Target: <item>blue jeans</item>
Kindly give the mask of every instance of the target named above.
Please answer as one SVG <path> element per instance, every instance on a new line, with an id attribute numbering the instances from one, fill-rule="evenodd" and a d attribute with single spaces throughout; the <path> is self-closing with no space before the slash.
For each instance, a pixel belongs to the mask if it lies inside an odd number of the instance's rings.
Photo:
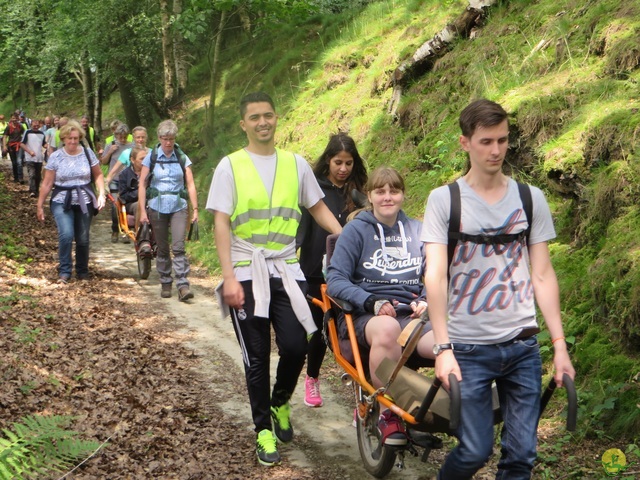
<path id="1" fill-rule="evenodd" d="M 51 210 L 57 225 L 58 231 L 59 275 L 70 277 L 73 270 L 72 253 L 72 245 L 75 238 L 76 245 L 76 275 L 86 275 L 88 272 L 89 248 L 89 237 L 91 221 L 93 216 L 91 206 L 88 204 L 88 213 L 83 214 L 79 205 L 73 205 L 69 210 L 65 211 L 63 203 L 51 202 Z"/>
<path id="2" fill-rule="evenodd" d="M 524 339 L 514 340 L 494 345 L 454 344 L 454 354 L 462 372 L 461 393 L 461 423 L 455 434 L 460 443 L 448 456 L 439 474 L 438 479 L 455 480 L 470 479 L 488 461 L 493 449 L 493 420 L 491 387 L 492 381 L 496 380 L 503 422 L 501 441 L 501 455 L 496 478 L 501 480 L 530 479 L 536 457 L 537 435 L 541 389 L 541 360 L 537 340 L 535 336 Z"/>

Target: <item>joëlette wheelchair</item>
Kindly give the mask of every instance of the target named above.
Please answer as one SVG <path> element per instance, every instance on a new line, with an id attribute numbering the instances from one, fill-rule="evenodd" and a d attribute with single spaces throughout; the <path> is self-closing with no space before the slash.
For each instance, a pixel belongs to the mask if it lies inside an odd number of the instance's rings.
<path id="1" fill-rule="evenodd" d="M 309 297 L 309 301 L 323 310 L 325 341 L 332 351 L 336 361 L 344 370 L 343 383 L 353 385 L 356 404 L 355 418 L 359 450 L 365 469 L 376 478 L 384 478 L 396 463 L 399 469 L 404 468 L 404 459 L 406 452 L 417 457 L 422 449 L 421 460 L 426 462 L 432 449 L 442 448 L 442 439 L 433 434 L 440 433 L 453 434 L 460 422 L 460 386 L 454 374 L 449 375 L 450 392 L 441 389 L 441 381 L 436 378 L 430 378 L 416 371 L 419 367 L 434 367 L 434 360 L 420 358 L 415 351 L 426 316 L 406 327 L 398 341 L 403 347 L 402 357 L 396 362 L 385 358 L 376 371 L 377 377 L 386 382 L 384 386 L 377 389 L 372 386 L 368 370 L 368 351 L 359 348 L 352 318 L 353 307 L 347 302 L 328 296 L 323 284 L 320 299 Z M 405 447 L 383 446 L 378 424 L 379 414 L 381 405 L 389 408 L 404 420 L 410 440 Z M 562 378 L 568 395 L 567 430 L 575 431 L 577 410 L 577 396 L 572 379 L 566 375 Z M 556 387 L 556 382 L 552 379 L 541 397 L 541 415 Z M 493 391 L 493 407 L 494 425 L 502 421 L 496 388 L 494 384 Z M 328 266 L 339 235 L 335 234 L 327 237 L 326 262 Z M 348 331 L 348 339 L 339 339 L 337 321 L 342 314 Z"/>
<path id="2" fill-rule="evenodd" d="M 118 217 L 118 224 L 120 232 L 130 238 L 134 244 L 136 254 L 138 270 L 141 279 L 148 279 L 151 269 L 151 261 L 157 257 L 157 247 L 152 227 L 150 223 L 144 223 L 140 225 L 136 232 L 135 227 L 135 216 L 127 213 L 125 204 L 121 202 L 119 197 L 115 200 L 110 193 L 107 198 L 115 205 Z M 140 248 L 143 241 L 149 242 L 149 248 L 146 252 Z"/>

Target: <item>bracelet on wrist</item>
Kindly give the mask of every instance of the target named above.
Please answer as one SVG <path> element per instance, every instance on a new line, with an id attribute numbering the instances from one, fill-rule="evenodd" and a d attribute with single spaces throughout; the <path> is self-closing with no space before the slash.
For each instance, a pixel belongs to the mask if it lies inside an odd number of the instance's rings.
<path id="1" fill-rule="evenodd" d="M 556 344 L 554 343 L 561 340 L 565 340 L 565 338 L 566 337 L 562 336 L 551 340 L 551 343 L 554 344 Z"/>

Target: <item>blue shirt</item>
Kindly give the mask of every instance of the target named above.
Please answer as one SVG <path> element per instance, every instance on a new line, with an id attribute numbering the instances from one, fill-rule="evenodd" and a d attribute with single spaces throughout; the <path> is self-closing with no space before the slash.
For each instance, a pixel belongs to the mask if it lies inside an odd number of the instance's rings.
<path id="1" fill-rule="evenodd" d="M 157 160 L 152 175 L 150 187 L 157 189 L 160 192 L 158 196 L 152 199 L 148 200 L 148 206 L 152 209 L 165 214 L 173 213 L 187 208 L 187 203 L 186 199 L 180 197 L 180 193 L 185 187 L 184 175 L 174 149 L 170 156 L 166 156 L 161 148 L 157 148 Z M 153 149 L 147 153 L 142 165 L 149 168 L 151 164 L 151 155 Z M 193 164 L 186 155 L 185 169 Z"/>

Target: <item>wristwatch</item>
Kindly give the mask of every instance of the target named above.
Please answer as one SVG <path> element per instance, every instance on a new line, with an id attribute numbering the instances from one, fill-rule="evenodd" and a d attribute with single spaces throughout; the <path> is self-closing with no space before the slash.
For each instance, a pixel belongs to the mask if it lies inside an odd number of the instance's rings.
<path id="1" fill-rule="evenodd" d="M 435 356 L 437 356 L 445 350 L 453 350 L 453 346 L 452 343 L 447 343 L 443 344 L 437 344 L 433 346 L 433 352 Z"/>

